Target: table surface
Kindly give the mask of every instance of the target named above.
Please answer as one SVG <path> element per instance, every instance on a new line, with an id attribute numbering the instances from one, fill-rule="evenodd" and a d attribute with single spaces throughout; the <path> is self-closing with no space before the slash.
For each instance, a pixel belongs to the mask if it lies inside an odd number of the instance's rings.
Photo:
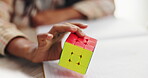
<path id="1" fill-rule="evenodd" d="M 115 52 L 110 51 L 112 52 L 105 51 L 106 49 L 113 50 L 110 48 L 114 48 L 118 46 L 116 45 L 112 46 L 113 42 L 109 40 L 115 40 L 116 43 L 123 42 L 128 43 L 128 38 L 125 42 L 126 37 L 130 37 L 133 36 L 132 38 L 136 36 L 144 36 L 147 34 L 147 30 L 144 28 L 140 26 L 134 25 L 126 22 L 122 20 L 115 19 L 114 17 L 107 17 L 97 20 L 89 21 L 79 20 L 75 20 L 72 22 L 81 22 L 89 24 L 89 25 L 88 29 L 84 30 L 86 34 L 99 40 L 99 42 L 97 46 L 87 73 L 85 76 L 76 73 L 60 67 L 57 64 L 58 61 L 48 62 L 44 62 L 44 70 L 46 77 L 47 78 L 83 78 L 81 77 L 90 78 L 144 78 L 148 77 L 146 74 L 148 65 L 146 61 L 147 60 L 146 55 L 147 54 L 145 51 L 141 53 L 138 58 L 138 55 L 134 57 L 130 57 L 130 55 L 135 54 L 134 52 L 125 52 L 125 53 L 122 51 L 118 53 L 117 52 L 115 48 Z M 42 65 L 43 64 L 35 64 L 25 60 L 16 57 L 10 56 L 0 56 L 0 74 L 1 78 L 44 78 L 43 74 Z M 45 26 L 38 29 L 38 33 L 48 32 L 50 28 Z M 147 38 L 142 37 L 141 40 L 142 41 L 146 41 Z M 129 40 L 131 41 L 135 41 L 132 43 L 139 41 L 139 39 L 134 40 L 134 39 Z M 140 45 L 147 46 L 142 44 L 145 42 L 141 42 L 143 43 Z M 121 50 L 124 50 L 121 45 Z M 141 47 L 139 46 L 138 46 L 134 48 Z M 116 42 L 116 39 L 120 39 L 118 40 Z M 107 47 L 107 43 L 109 43 L 108 45 Z M 134 45 L 130 45 L 128 46 L 132 46 Z M 135 64 L 135 66 L 131 66 Z M 99 47 L 101 46 L 102 48 Z"/>
<path id="2" fill-rule="evenodd" d="M 144 27 L 140 25 L 133 24 L 123 20 L 114 18 L 115 17 L 108 17 L 102 19 L 91 21 L 75 20 L 71 22 L 81 22 L 86 23 L 90 26 L 84 31 L 88 36 L 90 36 L 95 38 L 99 40 L 98 41 L 97 45 L 91 60 L 87 73 L 84 75 L 79 74 L 75 72 L 59 66 L 57 61 L 44 62 L 44 67 L 45 77 L 48 78 L 147 78 L 148 76 L 148 61 L 147 63 L 148 57 L 147 58 L 148 52 L 147 53 L 148 40 L 148 30 Z M 41 31 L 38 32 L 46 32 L 48 27 L 44 27 L 46 28 L 41 28 Z M 63 43 L 66 38 L 68 37 L 66 36 L 63 41 Z"/>

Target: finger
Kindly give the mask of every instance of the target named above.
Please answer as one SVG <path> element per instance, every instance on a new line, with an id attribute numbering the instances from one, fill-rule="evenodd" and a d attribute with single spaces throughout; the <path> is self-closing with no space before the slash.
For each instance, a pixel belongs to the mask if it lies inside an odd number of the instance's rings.
<path id="1" fill-rule="evenodd" d="M 39 46 L 45 46 L 47 44 L 49 43 L 47 42 L 53 38 L 53 35 L 48 33 L 42 33 L 44 34 L 40 34 L 36 37 L 38 38 Z"/>
<path id="2" fill-rule="evenodd" d="M 78 27 L 72 25 L 62 24 L 56 24 L 56 26 L 55 24 L 49 32 L 51 34 L 56 35 L 57 33 L 70 32 L 76 32 Z"/>
<path id="3" fill-rule="evenodd" d="M 84 37 L 85 35 L 79 27 L 75 33 L 80 37 Z"/>
<path id="4" fill-rule="evenodd" d="M 48 39 L 49 40 L 53 38 L 53 35 L 48 33 L 42 33 L 44 34 L 40 34 L 37 36 L 38 40 L 41 40 L 39 41 L 43 40 L 47 40 Z"/>
<path id="5" fill-rule="evenodd" d="M 69 23 L 75 25 L 83 29 L 87 28 L 89 26 L 87 24 L 77 23 Z"/>
<path id="6" fill-rule="evenodd" d="M 74 32 L 80 37 L 84 37 L 85 35 L 79 27 L 73 24 L 67 23 L 65 24 L 70 25 L 77 28 L 77 31 Z"/>

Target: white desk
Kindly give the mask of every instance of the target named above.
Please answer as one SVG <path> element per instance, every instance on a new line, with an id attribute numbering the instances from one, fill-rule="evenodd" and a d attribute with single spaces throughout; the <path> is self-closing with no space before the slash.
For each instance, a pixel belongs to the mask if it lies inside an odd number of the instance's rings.
<path id="1" fill-rule="evenodd" d="M 44 62 L 44 72 L 46 76 L 46 78 L 146 78 L 148 77 L 147 72 L 148 74 L 148 64 L 147 59 L 148 61 L 148 55 L 147 48 L 148 44 L 147 29 L 141 26 L 133 24 L 130 23 L 122 20 L 118 20 L 112 17 L 108 17 L 99 20 L 89 21 L 75 20 L 75 22 L 81 22 L 86 23 L 89 25 L 88 29 L 84 30 L 89 36 L 97 38 L 99 41 L 95 51 L 88 69 L 88 72 L 83 76 L 72 71 L 62 68 L 61 67 L 57 65 L 57 61 L 51 62 Z M 41 64 L 34 64 L 25 60 L 14 57 L 1 57 L 0 55 L 0 78 L 43 78 Z M 50 27 L 41 27 L 39 31 L 40 33 L 43 32 L 48 32 Z"/>
<path id="2" fill-rule="evenodd" d="M 88 21 L 82 20 L 77 20 L 67 21 L 70 22 L 79 22 L 83 23 L 88 24 L 89 27 L 87 29 L 83 30 L 86 34 L 92 37 L 94 37 L 100 40 L 110 39 L 113 38 L 113 39 L 116 38 L 121 38 L 131 36 L 143 35 L 148 33 L 147 31 L 148 31 L 145 27 L 144 29 L 144 26 L 134 24 L 124 20 L 113 18 L 115 17 L 110 16 L 110 17 L 103 18 L 101 19 Z M 48 32 L 51 27 L 47 26 L 43 27 L 39 27 L 38 29 L 38 33 L 41 33 Z"/>
<path id="3" fill-rule="evenodd" d="M 44 71 L 46 78 L 147 78 L 148 76 L 148 61 L 147 63 L 148 57 L 148 48 L 147 50 L 148 44 L 148 33 L 147 29 L 143 27 L 138 25 L 132 24 L 123 20 L 116 19 L 113 17 L 108 17 L 103 19 L 92 21 L 88 21 L 76 20 L 72 22 L 81 22 L 86 23 L 89 25 L 88 29 L 84 30 L 85 33 L 87 33 L 87 35 L 95 38 L 99 40 L 98 43 L 98 44 L 93 55 L 92 59 L 87 72 L 84 76 L 74 72 L 61 67 L 57 65 L 57 62 L 59 61 L 48 62 L 44 62 Z M 43 32 L 47 32 L 49 27 L 42 27 L 44 28 L 40 28 L 39 33 Z M 65 39 L 63 41 L 66 39 L 66 36 Z"/>

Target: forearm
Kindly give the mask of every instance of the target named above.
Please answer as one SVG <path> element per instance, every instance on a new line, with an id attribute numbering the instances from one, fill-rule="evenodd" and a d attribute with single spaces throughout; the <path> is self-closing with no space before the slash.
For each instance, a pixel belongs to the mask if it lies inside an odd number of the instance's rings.
<path id="1" fill-rule="evenodd" d="M 30 60 L 31 58 L 31 53 L 35 50 L 36 46 L 36 44 L 32 42 L 25 38 L 21 37 L 17 37 L 13 39 L 9 42 L 9 43 L 6 48 L 6 50 L 8 53 L 8 54 L 23 58 Z"/>
<path id="2" fill-rule="evenodd" d="M 14 0 L 0 0 L 0 25 L 1 23 L 0 28 L 0 54 L 5 55 L 6 51 L 7 52 L 12 55 L 13 55 L 27 59 L 30 59 L 29 53 L 34 49 L 33 45 L 36 45 L 25 38 L 26 36 L 17 29 L 16 26 L 10 23 L 10 16 L 11 18 L 10 14 L 11 16 L 10 12 L 12 11 L 12 6 L 11 8 L 13 1 Z"/>
<path id="3" fill-rule="evenodd" d="M 64 17 L 67 17 L 67 20 L 72 19 L 83 19 L 87 17 L 81 13 L 73 8 L 74 7 L 71 7 L 63 9 L 64 14 L 62 14 L 66 16 Z"/>
<path id="4" fill-rule="evenodd" d="M 47 10 L 39 12 L 34 16 L 32 18 L 32 24 L 35 26 L 44 25 L 53 24 L 61 22 L 68 20 L 75 19 L 81 19 L 85 18 L 85 16 L 76 10 L 72 8 L 74 7 L 67 7 L 69 8 L 65 8 L 53 10 Z"/>
<path id="5" fill-rule="evenodd" d="M 75 9 L 84 15 L 89 19 L 94 19 L 109 15 L 113 14 L 115 9 L 114 0 L 83 0 L 79 2 L 74 5 L 73 8 Z"/>

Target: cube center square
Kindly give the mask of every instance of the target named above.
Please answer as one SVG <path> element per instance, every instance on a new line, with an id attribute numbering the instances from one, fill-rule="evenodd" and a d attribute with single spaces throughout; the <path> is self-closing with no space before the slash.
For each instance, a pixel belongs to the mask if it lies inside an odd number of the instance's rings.
<path id="1" fill-rule="evenodd" d="M 77 72 L 83 74 L 85 74 L 87 70 L 89 64 L 93 53 L 93 51 L 95 47 L 97 40 L 89 37 L 87 36 L 83 38 L 79 38 L 78 36 L 74 34 L 70 34 L 65 43 L 64 42 L 64 47 L 60 58 L 59 65 L 66 68 Z"/>

